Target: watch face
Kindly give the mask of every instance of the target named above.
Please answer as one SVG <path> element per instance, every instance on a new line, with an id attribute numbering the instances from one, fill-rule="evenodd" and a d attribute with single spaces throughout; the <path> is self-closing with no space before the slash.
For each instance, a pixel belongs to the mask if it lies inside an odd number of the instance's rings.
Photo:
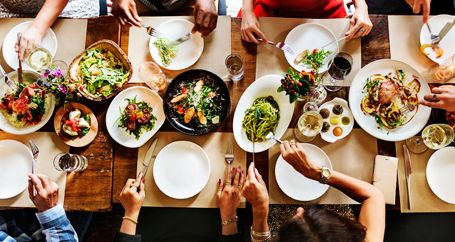
<path id="1" fill-rule="evenodd" d="M 323 169 L 322 172 L 322 176 L 324 177 L 326 177 L 330 176 L 331 173 L 330 172 L 328 169 Z"/>

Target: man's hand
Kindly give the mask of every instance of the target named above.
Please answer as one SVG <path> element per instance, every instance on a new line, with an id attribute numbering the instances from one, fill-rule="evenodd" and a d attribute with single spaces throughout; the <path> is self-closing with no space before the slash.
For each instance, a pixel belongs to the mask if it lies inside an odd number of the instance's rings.
<path id="1" fill-rule="evenodd" d="M 455 86 L 451 85 L 443 85 L 438 87 L 434 87 L 432 90 L 432 94 L 424 96 L 424 100 L 421 101 L 421 104 L 433 108 L 437 108 L 446 110 L 448 112 L 455 112 Z"/>
<path id="2" fill-rule="evenodd" d="M 144 201 L 145 197 L 144 183 L 141 181 L 138 185 L 135 179 L 128 179 L 125 185 L 120 194 L 119 199 L 125 211 L 125 216 L 133 218 L 137 220 L 139 215 L 140 210 Z"/>
<path id="3" fill-rule="evenodd" d="M 423 23 L 427 23 L 430 13 L 430 8 L 431 0 L 406 0 L 406 1 L 410 6 L 415 14 L 422 12 L 423 18 Z"/>
<path id="4" fill-rule="evenodd" d="M 128 24 L 132 26 L 134 26 L 141 27 L 142 23 L 142 18 L 139 17 L 136 7 L 136 4 L 134 0 L 113 0 L 112 5 L 112 14 L 117 17 L 122 25 Z"/>
<path id="5" fill-rule="evenodd" d="M 59 190 L 58 185 L 47 177 L 43 175 L 39 174 L 37 175 L 29 174 L 29 183 L 28 188 L 29 196 L 32 201 L 38 210 L 38 212 L 42 212 L 47 210 L 57 205 L 58 199 L 58 194 Z M 37 190 L 36 191 L 36 195 L 35 197 L 33 189 Z"/>
<path id="6" fill-rule="evenodd" d="M 194 10 L 194 14 L 195 24 L 193 28 L 192 32 L 200 32 L 203 37 L 207 36 L 210 33 L 216 28 L 217 24 L 217 20 L 218 16 L 214 1 L 212 0 L 197 0 L 195 4 Z"/>

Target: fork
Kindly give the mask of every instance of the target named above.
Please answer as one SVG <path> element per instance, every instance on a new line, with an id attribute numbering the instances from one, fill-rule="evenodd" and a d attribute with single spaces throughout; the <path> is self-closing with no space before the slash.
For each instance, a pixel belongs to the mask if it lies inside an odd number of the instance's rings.
<path id="1" fill-rule="evenodd" d="M 267 41 L 267 43 L 276 47 L 277 48 L 282 50 L 287 53 L 291 55 L 294 55 L 295 53 L 293 49 L 288 45 L 287 45 L 282 41 L 276 43 L 271 41 Z M 262 42 L 264 41 L 263 39 L 259 38 L 258 40 Z"/>
<path id="2" fill-rule="evenodd" d="M 426 26 L 430 34 L 430 38 L 432 43 L 433 44 L 437 42 L 439 42 L 440 38 L 439 35 L 432 34 L 434 33 L 432 31 L 429 24 L 427 23 L 425 23 Z"/>
<path id="3" fill-rule="evenodd" d="M 225 160 L 228 165 L 228 172 L 230 171 L 231 167 L 231 163 L 232 163 L 234 159 L 233 146 L 231 141 L 229 141 L 226 148 L 225 156 Z"/>
<path id="4" fill-rule="evenodd" d="M 163 34 L 154 28 L 150 26 L 148 26 L 142 25 L 142 27 L 146 29 L 148 35 L 155 37 L 157 37 L 158 38 L 163 36 Z"/>
<path id="5" fill-rule="evenodd" d="M 36 145 L 32 140 L 29 140 L 28 143 L 29 146 L 33 155 L 32 166 L 32 174 L 35 174 L 36 172 L 36 164 L 39 154 L 39 149 Z M 36 191 L 37 190 L 33 189 L 34 196 L 36 195 Z"/>

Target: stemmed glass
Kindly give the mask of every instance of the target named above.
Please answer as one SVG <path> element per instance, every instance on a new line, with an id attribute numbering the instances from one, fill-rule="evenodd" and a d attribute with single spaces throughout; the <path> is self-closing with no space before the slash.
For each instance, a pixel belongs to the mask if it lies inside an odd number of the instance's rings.
<path id="1" fill-rule="evenodd" d="M 316 136 L 321 132 L 323 123 L 323 117 L 319 114 L 318 110 L 318 106 L 315 102 L 310 100 L 304 105 L 303 109 L 303 113 L 298 120 L 297 124 L 294 130 L 294 135 L 296 139 L 300 142 L 309 142 L 313 141 Z"/>
<path id="2" fill-rule="evenodd" d="M 342 87 L 346 77 L 351 71 L 353 63 L 353 60 L 351 55 L 345 52 L 341 52 L 336 54 L 329 64 L 329 68 L 326 75 L 325 74 L 323 78 L 322 83 L 327 91 L 334 92 L 340 90 Z"/>
<path id="3" fill-rule="evenodd" d="M 415 136 L 410 138 L 409 138 L 405 141 L 407 148 L 408 146 L 409 151 L 416 154 L 420 154 L 426 151 L 428 148 L 425 144 L 422 137 L 420 136 Z"/>

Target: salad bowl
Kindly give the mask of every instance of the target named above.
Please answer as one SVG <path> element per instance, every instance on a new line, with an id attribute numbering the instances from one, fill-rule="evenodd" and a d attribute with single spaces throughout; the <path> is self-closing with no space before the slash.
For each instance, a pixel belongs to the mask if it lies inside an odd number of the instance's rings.
<path id="1" fill-rule="evenodd" d="M 90 100 L 96 101 L 100 101 L 108 99 L 116 95 L 131 78 L 133 73 L 132 65 L 124 51 L 114 42 L 109 40 L 101 40 L 91 45 L 74 59 L 69 66 L 68 70 L 70 81 L 77 84 L 79 93 L 84 97 Z"/>

